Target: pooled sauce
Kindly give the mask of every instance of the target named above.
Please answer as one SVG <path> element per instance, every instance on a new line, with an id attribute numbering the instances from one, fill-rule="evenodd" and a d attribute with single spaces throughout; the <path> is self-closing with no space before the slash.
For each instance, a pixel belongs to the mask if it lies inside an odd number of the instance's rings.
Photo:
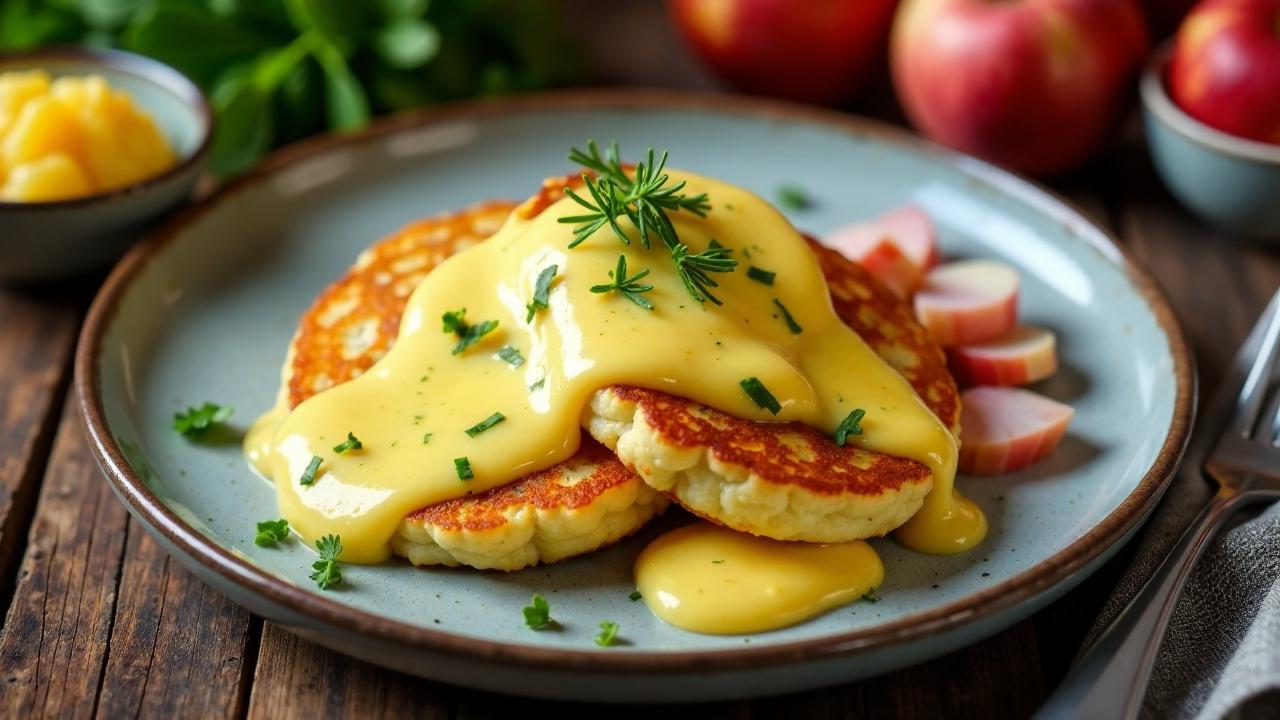
<path id="1" fill-rule="evenodd" d="M 397 341 L 387 355 L 360 377 L 313 396 L 289 412 L 260 420 L 245 445 L 256 466 L 275 481 L 281 513 L 308 542 L 329 533 L 342 535 L 345 562 L 371 563 L 389 556 L 388 542 L 402 518 L 418 508 L 497 487 L 568 458 L 579 447 L 581 413 L 595 390 L 618 384 L 646 387 L 693 400 L 744 419 L 781 422 L 798 421 L 831 433 L 854 406 L 868 408 L 861 433 L 848 440 L 866 449 L 921 461 L 932 470 L 935 488 L 899 538 L 907 546 L 929 552 L 954 552 L 976 543 L 986 528 L 952 490 L 958 450 L 954 438 L 915 394 L 914 390 L 835 315 L 818 263 L 791 224 L 768 203 L 739 187 L 671 170 L 671 183 L 686 181 L 688 194 L 708 193 L 713 208 L 704 219 L 683 211 L 670 214 L 681 240 L 697 253 L 715 241 L 733 250 L 740 263 L 735 272 L 715 275 L 722 306 L 693 302 L 676 275 L 668 250 L 657 239 L 646 249 L 626 219 L 619 220 L 633 240 L 625 246 L 605 227 L 571 250 L 572 226 L 558 221 L 582 209 L 565 198 L 529 220 L 514 215 L 495 236 L 450 258 L 429 274 L 409 299 Z M 652 310 L 643 309 L 616 292 L 592 293 L 590 287 L 609 283 L 620 254 L 626 254 L 629 275 L 648 268 Z M 459 335 L 442 330 L 442 315 L 465 308 L 470 325 L 497 320 L 497 329 L 456 355 Z M 557 265 L 547 307 L 526 323 L 526 309 L 540 272 Z M 776 416 L 757 405 L 738 383 L 756 377 L 782 405 Z M 748 278 L 748 263 L 776 273 L 772 286 Z M 336 452 L 350 432 L 360 439 L 362 448 Z M 515 368 L 498 353 L 508 347 L 525 359 Z M 783 304 L 801 332 L 780 318 L 775 300 Z M 301 482 L 315 457 L 321 461 L 309 484 Z M 498 412 L 503 419 L 477 431 Z"/>
<path id="2" fill-rule="evenodd" d="M 645 603 L 661 620 L 680 628 L 705 634 L 738 634 L 765 631 L 792 625 L 831 609 L 858 600 L 881 584 L 885 571 L 877 554 L 866 541 L 826 544 L 778 541 L 746 534 L 701 521 L 665 534 L 646 547 L 637 560 L 634 574 Z"/>

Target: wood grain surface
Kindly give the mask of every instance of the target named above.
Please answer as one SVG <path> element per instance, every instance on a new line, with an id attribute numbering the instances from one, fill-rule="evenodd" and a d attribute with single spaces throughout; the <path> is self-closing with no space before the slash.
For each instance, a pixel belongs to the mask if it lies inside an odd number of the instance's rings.
<path id="1" fill-rule="evenodd" d="M 36 291 L 0 290 L 0 606 L 5 612 L 0 638 L 0 717 L 115 717 L 311 719 L 323 717 L 488 718 L 552 716 L 653 717 L 653 709 L 570 706 L 459 689 L 385 670 L 327 651 L 245 612 L 185 572 L 129 518 L 99 474 L 83 438 L 73 403 L 67 400 L 68 362 L 91 283 Z M 1026 717 L 1062 676 L 1130 553 L 1124 550 L 1089 581 L 1027 621 L 951 655 L 908 669 L 834 688 L 763 700 L 662 708 L 662 716 L 674 719 L 904 717 Z M 1175 204 L 1156 178 L 1133 122 L 1111 150 L 1086 170 L 1052 183 L 1103 224 L 1113 228 L 1165 286 L 1198 356 L 1203 391 L 1211 391 L 1247 329 L 1280 283 L 1280 254 L 1243 244 L 1198 222 Z M 660 63 L 646 63 L 643 70 L 616 60 L 604 67 L 607 81 L 697 88 L 709 82 L 674 45 Z M 620 22 L 654 25 L 653 13 L 622 2 Z M 861 110 L 895 121 L 898 113 L 881 94 Z"/>

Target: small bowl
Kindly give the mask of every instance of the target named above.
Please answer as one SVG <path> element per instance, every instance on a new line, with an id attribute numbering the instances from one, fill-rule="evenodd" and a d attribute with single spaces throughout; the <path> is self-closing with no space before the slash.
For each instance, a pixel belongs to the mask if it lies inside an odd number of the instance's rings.
<path id="1" fill-rule="evenodd" d="M 187 198 L 202 171 L 212 135 L 213 115 L 200 89 L 178 71 L 153 59 L 121 51 L 65 46 L 55 46 L 32 51 L 0 55 L 0 72 L 42 69 L 55 76 L 99 74 L 113 87 L 127 92 L 138 107 L 152 118 L 175 151 L 177 163 L 166 171 L 136 183 L 94 195 L 56 201 L 27 203 L 0 202 L 0 282 L 28 283 L 73 276 L 107 267 L 121 256 L 152 225 Z"/>
<path id="2" fill-rule="evenodd" d="M 1144 72 L 1140 87 L 1148 147 L 1159 175 L 1174 196 L 1191 211 L 1208 221 L 1239 234 L 1255 238 L 1280 238 L 1280 146 L 1237 137 L 1208 126 L 1184 112 L 1170 98 L 1164 81 L 1173 46 L 1169 41 L 1154 53 Z"/>

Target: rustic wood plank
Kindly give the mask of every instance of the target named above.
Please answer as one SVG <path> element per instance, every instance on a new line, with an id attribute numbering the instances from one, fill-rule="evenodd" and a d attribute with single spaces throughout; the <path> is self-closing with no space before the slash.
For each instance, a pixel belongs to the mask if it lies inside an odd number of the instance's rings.
<path id="1" fill-rule="evenodd" d="M 264 622 L 248 713 L 250 719 L 273 720 L 313 720 L 317 718 L 417 718 L 425 720 L 447 720 L 450 716 L 454 689 L 445 685 L 378 668 L 358 660 L 338 654 L 297 637 L 271 622 Z"/>
<path id="2" fill-rule="evenodd" d="M 54 300 L 34 294 L 0 290 L 0 609 L 7 608 L 14 566 L 19 558 L 56 425 L 62 398 L 70 378 L 70 357 L 75 341 L 82 304 L 79 293 L 68 299 Z"/>
<path id="3" fill-rule="evenodd" d="M 121 576 L 121 585 L 110 640 L 110 651 L 98 706 L 99 717 L 174 717 L 229 718 L 242 716 L 247 702 L 258 624 L 251 621 L 250 614 L 191 575 L 151 539 L 137 522 L 131 519 Z"/>
<path id="4" fill-rule="evenodd" d="M 0 717 L 90 717 L 94 710 L 106 655 L 117 580 L 126 532 L 126 512 L 103 481 L 83 439 L 74 398 L 67 400 L 16 585 L 16 591 L 0 639 Z"/>

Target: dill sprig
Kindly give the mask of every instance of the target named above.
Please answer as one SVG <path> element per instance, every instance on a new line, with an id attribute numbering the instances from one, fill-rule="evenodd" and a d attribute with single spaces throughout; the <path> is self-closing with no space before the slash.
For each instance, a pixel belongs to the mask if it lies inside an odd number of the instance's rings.
<path id="1" fill-rule="evenodd" d="M 656 235 L 670 253 L 681 282 L 695 301 L 722 304 L 710 289 L 719 286 L 709 273 L 732 272 L 737 264 L 728 248 L 714 247 L 695 254 L 680 239 L 667 213 L 685 211 L 703 218 L 711 208 L 707 194 L 688 196 L 682 193 L 686 183 L 682 181 L 669 185 L 669 176 L 663 172 L 668 155 L 665 151 L 658 158 L 650 148 L 645 160 L 635 166 L 633 177 L 629 177 L 622 166 L 617 142 L 603 156 L 594 141 L 588 141 L 586 151 L 572 148 L 568 159 L 588 170 L 582 175 L 588 198 L 567 187 L 565 193 L 589 212 L 560 218 L 558 222 L 574 224 L 574 238 L 569 247 L 574 248 L 595 232 L 607 226 L 623 244 L 630 244 L 630 238 L 617 221 L 624 216 L 636 227 L 641 245 L 649 249 L 651 235 Z"/>
<path id="2" fill-rule="evenodd" d="M 615 270 L 609 272 L 611 283 L 592 286 L 589 290 L 593 293 L 607 293 L 615 290 L 643 309 L 652 310 L 654 305 L 641 295 L 654 289 L 652 284 L 641 284 L 637 282 L 649 274 L 650 270 L 647 268 L 630 277 L 627 276 L 627 266 L 625 254 L 620 254 Z"/>

